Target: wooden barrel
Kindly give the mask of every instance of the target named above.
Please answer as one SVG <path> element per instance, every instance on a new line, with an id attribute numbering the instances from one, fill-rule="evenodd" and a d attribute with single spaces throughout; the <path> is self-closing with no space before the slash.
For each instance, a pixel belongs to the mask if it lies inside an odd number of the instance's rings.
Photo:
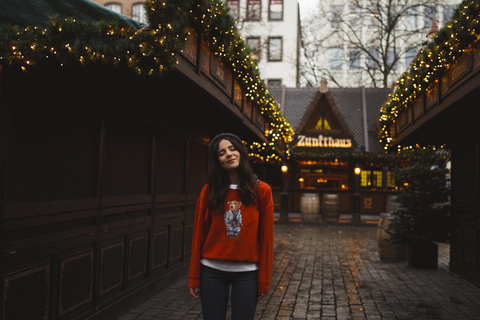
<path id="1" fill-rule="evenodd" d="M 387 233 L 386 229 L 392 219 L 392 215 L 389 213 L 381 213 L 378 225 L 377 234 L 377 240 L 380 259 L 386 261 L 403 261 L 407 259 L 407 247 L 400 245 L 396 245 L 388 241 L 390 238 L 390 234 Z"/>
<path id="2" fill-rule="evenodd" d="M 318 219 L 318 214 L 320 207 L 320 199 L 318 194 L 314 193 L 304 193 L 301 195 L 300 202 L 300 211 L 302 216 L 302 220 L 307 221 L 317 221 Z"/>
<path id="3" fill-rule="evenodd" d="M 322 203 L 322 210 L 321 217 L 323 221 L 330 222 L 338 222 L 340 214 L 339 209 L 340 211 L 340 198 L 339 194 L 323 194 Z"/>

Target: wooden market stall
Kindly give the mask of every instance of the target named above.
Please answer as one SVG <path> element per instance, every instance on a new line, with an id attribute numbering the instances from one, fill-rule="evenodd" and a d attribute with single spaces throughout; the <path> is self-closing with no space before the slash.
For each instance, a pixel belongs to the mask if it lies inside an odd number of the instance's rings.
<path id="1" fill-rule="evenodd" d="M 390 151 L 407 146 L 436 148 L 443 146 L 451 150 L 451 225 L 450 270 L 465 278 L 475 284 L 480 286 L 480 208 L 478 204 L 480 199 L 480 137 L 477 118 L 480 93 L 480 77 L 479 6 L 475 2 L 463 1 L 456 10 L 451 21 L 443 28 L 437 32 L 435 36 L 422 51 L 410 70 L 399 81 L 399 86 L 384 108 L 381 117 L 382 141 Z"/>
<path id="2" fill-rule="evenodd" d="M 283 157 L 280 142 L 264 136 L 267 128 L 287 139 L 289 135 L 272 128 L 278 119 L 288 128 L 273 104 L 264 97 L 260 82 L 255 89 L 248 89 L 250 82 L 242 80 L 255 66 L 245 67 L 241 73 L 218 54 L 219 50 L 208 33 L 192 22 L 174 31 L 184 35 L 185 47 L 176 47 L 180 37 L 174 34 L 173 51 L 166 51 L 157 35 L 162 32 L 155 28 L 137 29 L 135 23 L 127 24 L 115 19 L 111 22 L 64 18 L 52 20 L 42 27 L 8 25 L 0 25 L 10 38 L 0 43 L 0 274 L 2 281 L 0 319 L 114 319 L 119 313 L 186 274 L 189 259 L 195 203 L 206 176 L 208 142 L 215 134 L 226 131 L 238 134 L 251 145 L 277 146 L 276 156 Z M 180 14 L 187 18 L 191 10 L 163 0 L 170 15 L 158 9 L 156 20 L 171 16 L 177 24 Z M 219 24 L 212 15 L 230 21 L 224 12 L 204 7 L 212 12 L 211 25 Z M 262 154 L 252 150 L 252 154 L 261 159 Z M 168 32 L 162 40 L 171 41 Z M 242 55 L 229 53 L 238 60 Z"/>

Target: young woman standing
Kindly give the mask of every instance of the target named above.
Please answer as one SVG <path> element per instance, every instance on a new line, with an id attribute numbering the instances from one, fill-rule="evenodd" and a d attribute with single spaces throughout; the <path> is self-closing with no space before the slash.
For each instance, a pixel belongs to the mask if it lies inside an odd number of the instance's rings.
<path id="1" fill-rule="evenodd" d="M 209 147 L 209 159 L 208 182 L 203 188 L 197 202 L 192 243 L 192 250 L 189 274 L 189 286 L 191 294 L 196 298 L 201 298 L 204 320 L 224 320 L 226 316 L 229 296 L 229 287 L 231 284 L 231 307 L 233 320 L 245 320 L 254 319 L 257 301 L 267 293 L 270 285 L 273 257 L 273 217 L 274 209 L 271 189 L 267 184 L 254 178 L 248 159 L 247 148 L 237 136 L 229 133 L 222 133 L 213 138 Z"/>

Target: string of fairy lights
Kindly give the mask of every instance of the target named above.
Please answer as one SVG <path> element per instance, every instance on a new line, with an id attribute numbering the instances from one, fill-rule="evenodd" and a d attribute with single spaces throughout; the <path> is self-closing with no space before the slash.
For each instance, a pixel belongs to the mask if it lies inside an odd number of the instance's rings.
<path id="1" fill-rule="evenodd" d="M 441 77 L 447 70 L 451 68 L 460 57 L 467 52 L 471 51 L 476 42 L 480 40 L 480 1 L 465 0 L 461 2 L 454 11 L 451 21 L 436 33 L 433 38 L 420 53 L 418 58 L 414 61 L 409 70 L 404 72 L 401 77 L 397 80 L 397 87 L 380 111 L 380 126 L 379 139 L 385 150 L 390 148 L 394 139 L 391 134 L 389 127 L 394 126 L 398 117 L 403 110 L 412 107 L 412 102 L 416 99 L 420 97 L 426 92 L 435 84 L 439 82 Z M 414 147 L 405 147 L 397 146 L 401 149 Z"/>
<path id="2" fill-rule="evenodd" d="M 137 30 L 122 26 L 113 21 L 91 21 L 79 20 L 69 17 L 56 17 L 44 28 L 33 26 L 0 25 L 0 64 L 17 67 L 26 72 L 39 65 L 56 64 L 61 66 L 102 64 L 120 68 L 127 68 L 139 75 L 157 77 L 174 68 L 177 63 L 176 56 L 182 53 L 186 46 L 189 30 L 193 29 L 198 34 L 202 36 L 216 56 L 233 71 L 234 77 L 245 93 L 245 98 L 258 107 L 265 118 L 268 130 L 266 132 L 268 143 L 253 142 L 250 146 L 250 156 L 263 162 L 281 162 L 283 157 L 290 157 L 289 144 L 293 140 L 294 132 L 289 123 L 279 110 L 278 106 L 260 76 L 258 67 L 251 57 L 248 48 L 239 34 L 234 19 L 228 12 L 228 7 L 220 0 L 147 0 L 147 15 L 150 27 Z M 281 155 L 277 147 L 285 142 L 285 154 Z"/>

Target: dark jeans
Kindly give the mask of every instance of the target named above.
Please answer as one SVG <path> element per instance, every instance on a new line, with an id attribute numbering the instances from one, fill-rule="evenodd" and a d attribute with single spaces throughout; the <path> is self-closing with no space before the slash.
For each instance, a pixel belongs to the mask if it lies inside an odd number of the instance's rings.
<path id="1" fill-rule="evenodd" d="M 253 320 L 256 308 L 258 295 L 258 271 L 236 272 L 227 272 L 215 269 L 203 265 L 201 266 L 200 287 L 200 292 L 203 316 L 205 320 L 225 320 L 226 316 L 229 296 L 229 284 L 233 285 L 231 291 L 232 295 L 231 300 L 232 320 Z"/>

